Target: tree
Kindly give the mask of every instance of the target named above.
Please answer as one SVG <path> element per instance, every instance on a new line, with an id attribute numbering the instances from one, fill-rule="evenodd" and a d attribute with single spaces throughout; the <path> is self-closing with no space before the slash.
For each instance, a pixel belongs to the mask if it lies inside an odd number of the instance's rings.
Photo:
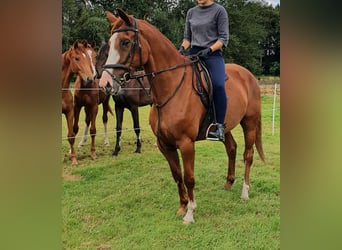
<path id="1" fill-rule="evenodd" d="M 195 6 L 196 2 L 192 0 L 113 0 L 63 0 L 62 11 L 62 47 L 64 52 L 76 39 L 94 41 L 99 45 L 103 41 L 108 41 L 110 33 L 110 25 L 105 16 L 105 10 L 109 10 L 115 14 L 117 8 L 121 8 L 128 13 L 140 19 L 145 19 L 158 28 L 164 35 L 168 37 L 177 48 L 182 41 L 186 15 L 188 9 Z M 257 75 L 264 74 L 268 74 L 279 75 L 280 57 L 280 6 L 273 7 L 263 2 L 254 2 L 247 0 L 217 0 L 215 1 L 225 7 L 228 13 L 229 19 L 229 30 L 230 36 L 228 46 L 224 51 L 224 57 L 226 62 L 233 62 L 241 65 L 247 68 Z"/>

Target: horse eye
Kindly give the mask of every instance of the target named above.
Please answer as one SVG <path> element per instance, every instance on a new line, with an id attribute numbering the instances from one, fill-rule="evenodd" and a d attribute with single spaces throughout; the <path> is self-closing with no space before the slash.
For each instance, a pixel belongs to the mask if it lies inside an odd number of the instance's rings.
<path id="1" fill-rule="evenodd" d="M 75 57 L 75 60 L 78 61 L 81 59 L 79 57 Z"/>
<path id="2" fill-rule="evenodd" d="M 130 42 L 130 41 L 126 39 L 127 40 L 122 40 L 121 42 L 121 46 L 123 46 L 127 47 Z"/>

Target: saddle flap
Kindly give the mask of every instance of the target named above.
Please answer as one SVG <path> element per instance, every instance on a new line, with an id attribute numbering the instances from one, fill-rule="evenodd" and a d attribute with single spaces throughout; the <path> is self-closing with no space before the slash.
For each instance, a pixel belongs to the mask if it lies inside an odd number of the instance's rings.
<path id="1" fill-rule="evenodd" d="M 195 90 L 196 90 L 198 94 L 202 95 L 205 93 L 209 99 L 209 103 L 207 103 L 203 104 L 207 107 L 212 103 L 213 99 L 213 90 L 211 78 L 210 74 L 203 61 L 199 60 L 198 59 L 198 63 L 196 63 L 194 68 L 194 72 L 196 75 L 196 81 Z"/>

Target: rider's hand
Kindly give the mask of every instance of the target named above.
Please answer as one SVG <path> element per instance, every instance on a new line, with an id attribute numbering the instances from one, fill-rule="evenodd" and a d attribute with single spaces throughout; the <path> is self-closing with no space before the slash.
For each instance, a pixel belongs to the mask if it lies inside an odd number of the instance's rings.
<path id="1" fill-rule="evenodd" d="M 181 46 L 178 51 L 180 51 L 178 52 L 182 55 L 185 55 L 185 50 L 184 46 Z"/>
<path id="2" fill-rule="evenodd" d="M 197 55 L 199 57 L 204 59 L 206 58 L 212 53 L 212 49 L 210 47 L 205 49 L 204 49 L 198 52 Z"/>

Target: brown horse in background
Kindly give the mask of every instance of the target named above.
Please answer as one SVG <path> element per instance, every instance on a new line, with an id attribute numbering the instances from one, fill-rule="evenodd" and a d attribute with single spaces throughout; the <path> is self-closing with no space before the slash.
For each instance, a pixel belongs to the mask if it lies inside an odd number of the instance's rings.
<path id="1" fill-rule="evenodd" d="M 91 158 L 93 161 L 96 157 L 95 148 L 96 124 L 96 119 L 98 111 L 98 105 L 102 104 L 103 108 L 103 112 L 102 119 L 104 126 L 104 141 L 105 145 L 109 145 L 107 130 L 108 114 L 107 116 L 108 111 L 113 114 L 110 108 L 109 103 L 109 97 L 99 89 L 98 84 L 99 80 L 97 79 L 91 82 L 86 82 L 78 75 L 75 82 L 74 103 L 74 121 L 73 130 L 76 136 L 80 127 L 78 125 L 79 121 L 79 117 L 81 108 L 84 107 L 86 116 L 85 117 L 85 128 L 84 133 L 78 147 L 85 145 L 83 144 L 86 140 L 89 127 L 90 125 L 91 149 Z M 95 41 L 90 44 L 85 40 L 83 40 L 82 43 L 86 49 L 87 53 L 91 60 L 92 64 L 93 72 L 97 72 L 95 67 L 97 54 L 95 50 Z"/>
<path id="2" fill-rule="evenodd" d="M 149 94 L 150 85 L 146 76 L 141 80 L 133 79 L 126 83 L 125 85 L 117 94 L 113 95 L 113 99 L 115 104 L 116 126 L 116 140 L 115 147 L 112 153 L 113 156 L 117 156 L 121 148 L 121 138 L 122 128 L 124 109 L 128 109 L 131 113 L 132 118 L 133 122 L 133 126 L 136 136 L 136 148 L 135 153 L 141 153 L 141 148 L 142 144 L 140 136 L 140 132 L 139 113 L 138 108 L 142 106 L 151 105 L 153 100 Z M 99 75 L 102 75 L 103 68 L 102 68 L 106 61 L 108 56 L 109 46 L 106 42 L 100 48 L 98 52 L 98 56 L 96 64 L 96 69 Z M 136 72 L 139 74 L 144 72 Z"/>
<path id="3" fill-rule="evenodd" d="M 77 165 L 76 153 L 74 149 L 75 135 L 73 131 L 74 112 L 73 105 L 73 96 L 70 90 L 69 90 L 71 78 L 74 74 L 78 74 L 78 75 L 84 82 L 88 83 L 93 81 L 95 75 L 91 63 L 90 59 L 82 43 L 75 41 L 73 45 L 65 52 L 62 55 L 62 112 L 66 118 L 68 130 L 68 139 L 70 146 L 70 157 L 73 165 Z"/>
<path id="4" fill-rule="evenodd" d="M 194 73 L 194 66 L 198 66 L 199 61 L 181 55 L 172 43 L 152 25 L 146 21 L 134 18 L 118 8 L 118 19 L 113 14 L 111 36 L 109 40 L 110 49 L 106 65 L 109 72 L 103 72 L 99 86 L 104 87 L 109 84 L 116 87 L 127 79 L 136 77 L 132 73 L 134 69 L 143 66 L 151 84 L 151 89 L 153 104 L 150 113 L 150 122 L 153 132 L 157 137 L 158 147 L 168 162 L 174 179 L 177 184 L 180 201 L 180 206 L 177 212 L 178 215 L 184 215 L 183 223 L 194 223 L 193 213 L 197 205 L 194 194 L 195 179 L 194 175 L 195 149 L 195 142 L 206 138 L 199 134 L 201 125 L 208 113 L 200 98 L 194 82 L 199 78 Z M 228 97 L 227 112 L 225 119 L 225 140 L 224 145 L 229 159 L 227 176 L 224 188 L 230 189 L 235 180 L 235 169 L 236 149 L 237 145 L 230 131 L 240 123 L 243 130 L 245 141 L 244 159 L 245 167 L 244 181 L 241 195 L 241 199 L 248 199 L 249 179 L 250 169 L 253 162 L 254 151 L 253 146 L 255 145 L 261 160 L 265 160 L 261 140 L 261 102 L 259 85 L 252 73 L 243 67 L 235 64 L 226 64 L 226 72 L 229 77 L 225 82 L 225 89 Z M 183 164 L 184 176 L 182 173 L 179 156 L 177 150 L 180 151 Z"/>

